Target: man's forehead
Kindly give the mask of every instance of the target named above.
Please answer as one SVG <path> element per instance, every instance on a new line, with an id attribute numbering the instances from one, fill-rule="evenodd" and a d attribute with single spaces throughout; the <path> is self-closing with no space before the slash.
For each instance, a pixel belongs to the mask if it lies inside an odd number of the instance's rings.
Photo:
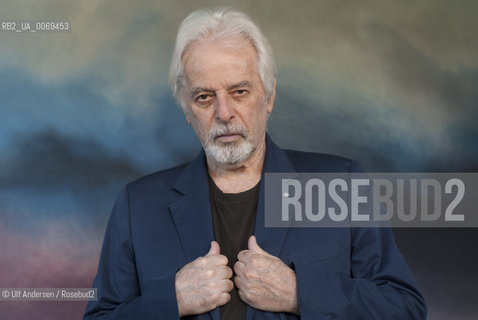
<path id="1" fill-rule="evenodd" d="M 254 47 L 247 40 L 236 40 L 235 45 L 231 45 L 230 41 L 225 44 L 221 42 L 208 42 L 192 46 L 183 56 L 184 68 L 185 75 L 190 85 L 195 86 L 204 86 L 208 82 L 228 82 L 222 84 L 227 86 L 246 80 L 252 83 L 252 79 L 257 71 L 256 54 Z"/>

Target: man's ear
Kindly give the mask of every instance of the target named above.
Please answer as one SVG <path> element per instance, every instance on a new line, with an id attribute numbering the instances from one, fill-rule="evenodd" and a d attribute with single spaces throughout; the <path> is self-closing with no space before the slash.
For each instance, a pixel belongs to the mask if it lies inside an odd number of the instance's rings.
<path id="1" fill-rule="evenodd" d="M 272 94 L 267 103 L 267 113 L 271 113 L 273 109 L 274 105 L 275 98 L 276 92 L 276 79 L 274 79 L 273 91 Z"/>
<path id="2" fill-rule="evenodd" d="M 188 124 L 191 125 L 190 114 L 188 106 L 182 105 L 182 104 L 180 105 L 183 112 L 185 116 L 185 118 Z"/>
<path id="3" fill-rule="evenodd" d="M 189 114 L 184 106 L 182 109 L 185 116 L 185 118 L 188 124 L 191 125 L 191 120 L 190 122 Z"/>

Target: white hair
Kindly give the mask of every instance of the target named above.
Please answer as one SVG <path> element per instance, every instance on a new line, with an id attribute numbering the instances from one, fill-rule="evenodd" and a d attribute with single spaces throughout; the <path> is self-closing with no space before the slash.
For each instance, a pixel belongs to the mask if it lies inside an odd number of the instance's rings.
<path id="1" fill-rule="evenodd" d="M 241 12 L 223 8 L 213 10 L 198 10 L 191 13 L 182 21 L 177 34 L 175 48 L 172 57 L 169 74 L 169 83 L 174 96 L 179 105 L 185 110 L 184 96 L 182 91 L 185 87 L 184 70 L 182 59 L 183 54 L 190 48 L 193 43 L 208 40 L 228 40 L 236 38 L 248 39 L 257 53 L 257 70 L 263 86 L 266 100 L 270 100 L 273 95 L 276 72 L 276 68 L 272 50 L 267 40 L 260 30 L 247 15 Z"/>

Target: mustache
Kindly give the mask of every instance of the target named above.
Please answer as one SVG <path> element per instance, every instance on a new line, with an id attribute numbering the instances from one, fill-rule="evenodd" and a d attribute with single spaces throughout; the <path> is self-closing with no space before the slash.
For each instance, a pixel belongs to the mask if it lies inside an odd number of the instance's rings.
<path id="1" fill-rule="evenodd" d="M 221 124 L 211 128 L 208 133 L 208 139 L 211 143 L 213 141 L 218 137 L 224 135 L 236 134 L 240 135 L 244 138 L 247 138 L 248 134 L 248 133 L 245 127 L 241 125 L 237 124 L 231 124 L 225 125 Z"/>

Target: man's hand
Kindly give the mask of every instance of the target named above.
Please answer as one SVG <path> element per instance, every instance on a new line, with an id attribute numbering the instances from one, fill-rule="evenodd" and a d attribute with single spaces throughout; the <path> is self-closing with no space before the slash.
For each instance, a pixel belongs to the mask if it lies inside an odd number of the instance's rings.
<path id="1" fill-rule="evenodd" d="M 248 243 L 248 250 L 241 251 L 238 255 L 238 260 L 234 266 L 234 270 L 237 275 L 234 280 L 235 284 L 238 289 L 239 297 L 246 303 L 254 308 L 266 311 L 279 312 L 287 312 L 299 314 L 299 309 L 297 299 L 297 288 L 295 272 L 291 269 L 278 258 L 269 254 L 259 247 L 254 236 L 250 236 Z"/>
<path id="2" fill-rule="evenodd" d="M 230 279 L 232 276 L 232 270 L 227 265 L 227 258 L 223 255 L 221 255 L 219 245 L 216 241 L 212 241 L 210 249 L 206 256 L 200 257 L 186 265 L 176 273 L 175 284 L 179 313 L 180 317 L 207 312 L 230 301 L 230 296 L 229 292 L 233 287 L 233 283 Z"/>

